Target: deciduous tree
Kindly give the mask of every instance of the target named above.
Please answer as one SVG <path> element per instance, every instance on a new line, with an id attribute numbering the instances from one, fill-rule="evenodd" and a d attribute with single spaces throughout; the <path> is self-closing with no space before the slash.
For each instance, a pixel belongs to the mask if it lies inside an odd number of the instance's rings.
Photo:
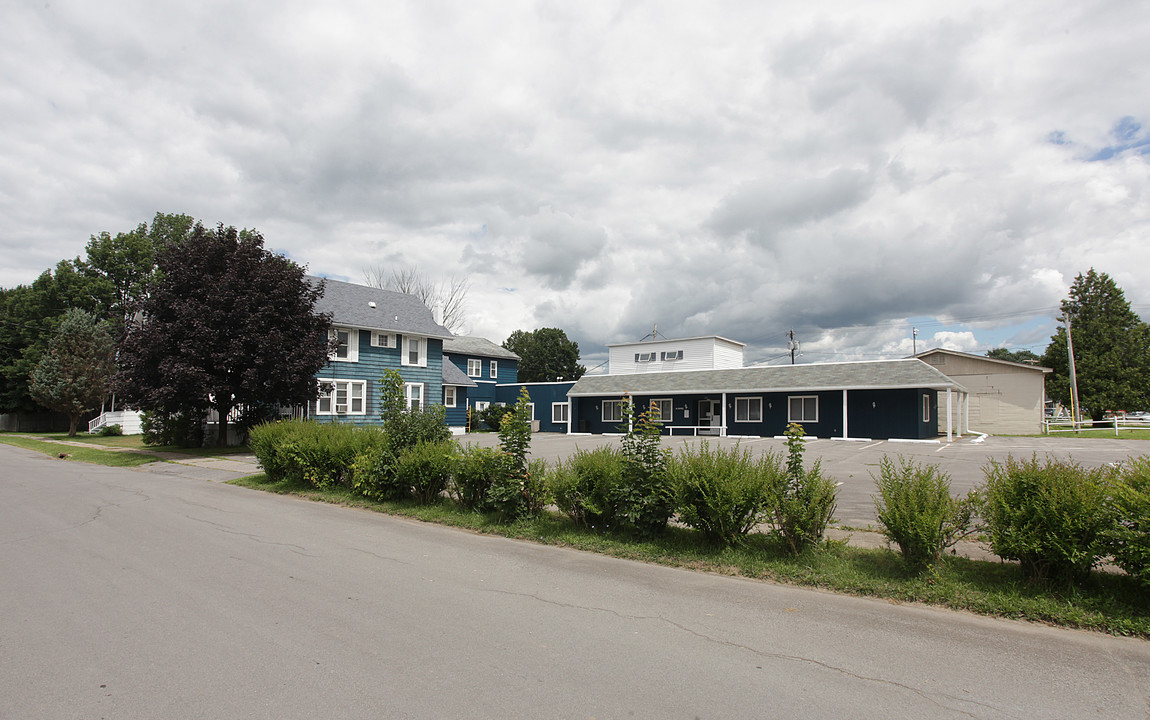
<path id="1" fill-rule="evenodd" d="M 315 375 L 327 360 L 328 346 L 325 340 L 330 317 L 315 313 L 315 304 L 324 289 L 309 284 L 300 265 L 264 249 L 262 236 L 256 231 L 238 231 L 233 227 L 206 229 L 198 222 L 186 237 L 167 244 L 156 252 L 158 278 L 141 304 L 142 316 L 131 321 L 120 349 L 120 366 L 114 386 L 128 404 L 144 410 L 202 418 L 209 408 L 219 413 L 217 444 L 226 443 L 228 415 L 233 408 L 243 408 L 246 422 L 262 419 L 277 405 L 300 404 L 317 396 Z"/>
<path id="2" fill-rule="evenodd" d="M 1091 268 L 1087 273 L 1078 275 L 1070 289 L 1069 297 L 1061 302 L 1062 315 L 1070 321 L 1080 403 L 1096 421 L 1108 410 L 1139 410 L 1150 408 L 1150 328 L 1132 309 L 1123 292 L 1110 277 Z M 1041 363 L 1054 370 L 1045 383 L 1048 396 L 1064 404 L 1070 404 L 1069 364 L 1067 350 L 1067 333 L 1064 325 L 1053 335 Z"/>
<path id="3" fill-rule="evenodd" d="M 503 342 L 502 346 L 520 356 L 518 368 L 518 381 L 523 382 L 552 382 L 560 380 L 577 380 L 586 372 L 586 368 L 578 363 L 579 357 L 578 343 L 569 340 L 565 332 L 557 328 L 541 328 L 533 331 L 516 330 Z"/>

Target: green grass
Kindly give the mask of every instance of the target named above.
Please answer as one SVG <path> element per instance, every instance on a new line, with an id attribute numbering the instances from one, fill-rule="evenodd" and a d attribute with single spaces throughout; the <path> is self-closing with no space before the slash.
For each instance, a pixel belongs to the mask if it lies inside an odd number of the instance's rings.
<path id="1" fill-rule="evenodd" d="M 0 437 L 19 437 L 31 439 L 44 438 L 48 440 L 68 442 L 79 442 L 96 446 L 124 448 L 147 453 L 168 452 L 200 457 L 220 457 L 225 458 L 229 455 L 250 453 L 248 446 L 222 447 L 184 448 L 174 446 L 152 446 L 144 444 L 142 435 L 109 436 L 90 435 L 86 433 L 79 433 L 74 437 L 70 437 L 65 433 L 0 433 Z"/>
<path id="2" fill-rule="evenodd" d="M 493 518 L 467 512 L 447 501 L 425 507 L 409 502 L 374 502 L 355 495 L 345 488 L 318 489 L 288 482 L 271 482 L 261 473 L 232 482 L 245 487 L 360 508 L 549 545 L 561 546 L 622 558 L 702 571 L 820 588 L 846 594 L 885 598 L 897 602 L 918 602 L 982 614 L 1150 638 L 1150 598 L 1127 576 L 1095 571 L 1084 586 L 1053 586 L 1030 583 L 1015 564 L 980 561 L 950 556 L 929 572 L 916 576 L 907 574 L 897 552 L 849 547 L 843 542 L 832 543 L 797 557 L 788 555 L 783 544 L 771 536 L 753 533 L 743 545 L 732 548 L 709 547 L 694 530 L 674 527 L 657 540 L 639 540 L 598 529 L 577 527 L 564 517 L 553 514 L 504 526 Z"/>
<path id="3" fill-rule="evenodd" d="M 1109 428 L 1096 428 L 1081 430 L 1077 433 L 1071 432 L 1059 432 L 1040 435 L 1035 437 L 1052 437 L 1118 439 L 1131 440 L 1150 440 L 1150 429 L 1120 428 L 1116 437 L 1113 427 Z"/>
<path id="4" fill-rule="evenodd" d="M 102 450 L 97 447 L 78 447 L 40 440 L 26 436 L 7 434 L 0 434 L 0 443 L 3 443 L 43 453 L 43 454 L 67 460 L 117 467 L 133 467 L 160 460 L 156 456 L 137 453 Z"/>

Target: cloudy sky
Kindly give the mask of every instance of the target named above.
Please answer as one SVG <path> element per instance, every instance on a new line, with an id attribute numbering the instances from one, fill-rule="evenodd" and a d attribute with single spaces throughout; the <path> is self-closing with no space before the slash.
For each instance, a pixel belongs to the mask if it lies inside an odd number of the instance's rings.
<path id="1" fill-rule="evenodd" d="M 1150 90 L 1150 5 L 1128 0 L 906 2 L 646 2 L 252 1 L 0 0 L 0 287 L 26 283 L 60 259 L 81 254 L 90 234 L 127 231 L 162 210 L 262 231 L 268 246 L 326 276 L 360 282 L 367 266 L 417 268 L 438 279 L 468 276 L 470 331 L 500 342 L 516 328 L 559 327 L 580 343 L 588 366 L 605 359 L 604 344 L 643 338 L 655 324 L 665 337 L 716 334 L 747 342 L 747 361 L 785 362 L 787 330 L 795 330 L 804 362 L 908 355 L 916 326 L 918 350 L 939 345 L 977 353 L 998 345 L 1044 351 L 1058 306 L 1074 276 L 1092 266 L 1113 276 L 1142 315 L 1150 316 Z"/>

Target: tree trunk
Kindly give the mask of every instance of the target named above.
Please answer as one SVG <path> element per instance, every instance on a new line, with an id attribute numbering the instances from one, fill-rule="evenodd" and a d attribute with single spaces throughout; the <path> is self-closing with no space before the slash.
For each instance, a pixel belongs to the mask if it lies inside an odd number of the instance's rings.
<path id="1" fill-rule="evenodd" d="M 69 414 L 70 424 L 68 436 L 71 437 L 75 437 L 79 418 L 79 414 Z"/>
<path id="2" fill-rule="evenodd" d="M 227 430 L 228 426 L 228 417 L 230 414 L 231 406 L 221 406 L 217 407 L 218 413 L 218 418 L 216 444 L 217 447 L 223 447 L 227 445 L 228 434 Z"/>

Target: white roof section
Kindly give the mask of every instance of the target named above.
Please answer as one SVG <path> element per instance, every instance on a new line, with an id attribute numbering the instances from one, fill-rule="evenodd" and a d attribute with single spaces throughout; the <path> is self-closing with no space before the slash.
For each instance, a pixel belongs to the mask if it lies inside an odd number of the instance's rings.
<path id="1" fill-rule="evenodd" d="M 741 347 L 746 347 L 745 343 L 739 342 L 722 336 L 714 335 L 699 336 L 680 338 L 657 338 L 631 342 L 609 344 L 605 346 L 609 348 L 618 347 L 625 347 L 657 343 L 665 343 L 684 342 L 700 340 L 717 340 L 732 344 Z"/>

